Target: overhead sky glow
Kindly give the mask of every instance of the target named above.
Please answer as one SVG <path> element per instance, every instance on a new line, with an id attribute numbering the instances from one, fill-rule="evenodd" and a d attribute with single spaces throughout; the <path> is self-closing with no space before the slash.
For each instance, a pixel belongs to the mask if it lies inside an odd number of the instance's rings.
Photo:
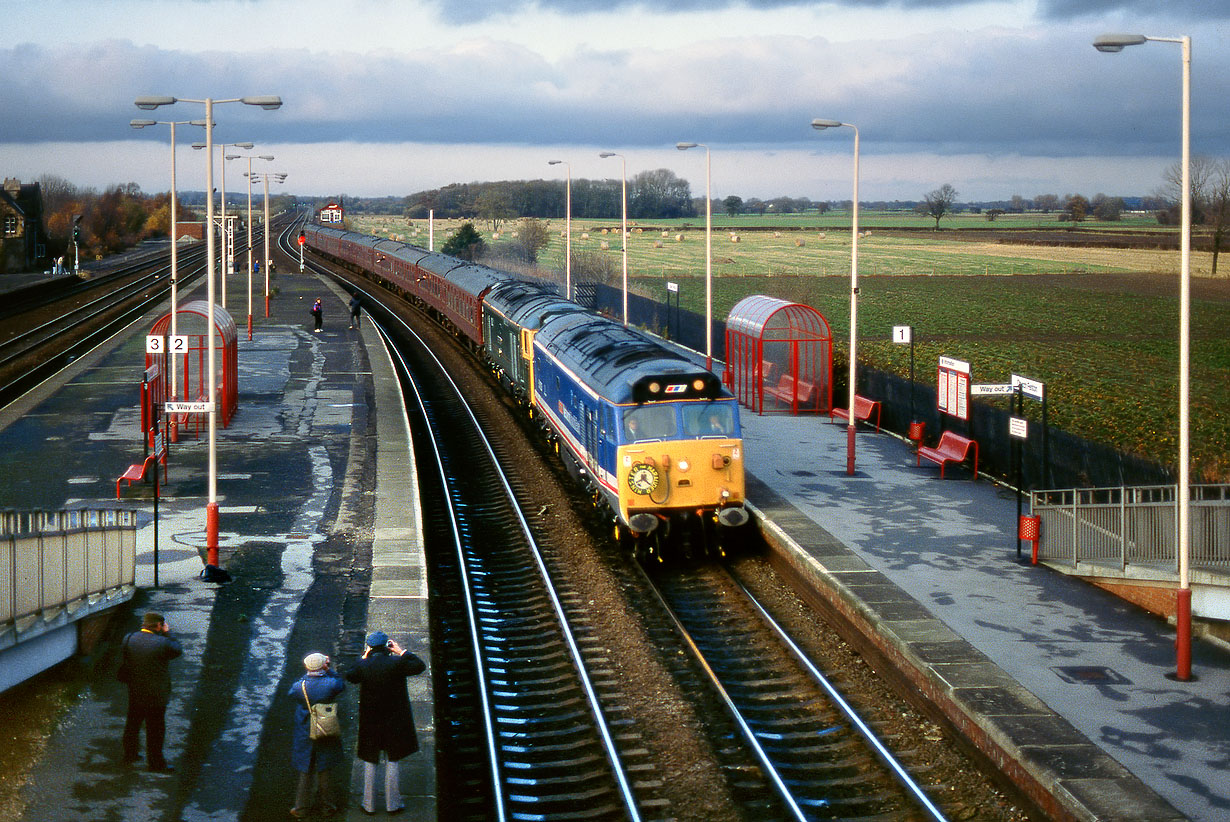
<path id="1" fill-rule="evenodd" d="M 361 0 L 354 2 L 307 0 L 46 0 L 7 6 L 0 60 L 0 174 L 29 180 L 50 172 L 96 188 L 132 180 L 148 191 L 166 190 L 170 178 L 167 128 L 131 130 L 135 97 L 151 94 L 192 98 L 279 94 L 286 105 L 274 113 L 232 104 L 215 110 L 217 141 L 251 140 L 289 175 L 287 190 L 303 194 L 400 195 L 453 182 L 564 176 L 548 159 L 568 159 L 575 177 L 611 177 L 597 151 L 617 150 L 628 158 L 628 172 L 669 167 L 703 193 L 703 159 L 672 148 L 681 139 L 712 147 L 714 196 L 799 196 L 838 200 L 849 196 L 850 134 L 809 129 L 814 116 L 856 123 L 861 133 L 863 199 L 913 199 L 949 182 L 965 201 L 1067 193 L 1127 195 L 1154 192 L 1179 151 L 1179 47 L 1153 43 L 1105 55 L 1090 46 L 1094 36 L 1108 31 L 1193 37 L 1193 152 L 1229 155 L 1230 0 L 997 0 L 727 0 Z M 180 157 L 181 187 L 203 187 L 204 173 L 190 154 Z M 155 120 L 202 117 L 201 105 L 180 104 L 154 112 Z"/>

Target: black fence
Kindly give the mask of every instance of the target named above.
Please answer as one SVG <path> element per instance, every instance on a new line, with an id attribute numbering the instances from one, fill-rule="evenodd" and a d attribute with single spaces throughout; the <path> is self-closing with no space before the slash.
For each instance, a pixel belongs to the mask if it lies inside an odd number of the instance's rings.
<path id="1" fill-rule="evenodd" d="M 1094 487 L 1170 484 L 1177 481 L 1171 468 L 1121 452 L 1107 445 L 1081 438 L 1031 419 L 1026 440 L 1014 440 L 1008 434 L 1013 398 L 1004 395 L 993 402 L 971 402 L 970 420 L 964 421 L 941 414 L 936 407 L 936 387 L 915 381 L 912 396 L 910 379 L 862 366 L 858 373 L 858 393 L 882 402 L 882 427 L 905 437 L 911 420 L 925 423 L 925 444 L 935 444 L 943 430 L 953 430 L 979 442 L 979 469 L 1015 483 L 1014 447 L 1020 445 L 1021 487 L 1026 490 L 1049 488 Z M 629 322 L 702 354 L 705 349 L 705 316 L 678 308 L 663 287 L 662 301 L 628 293 Z M 577 286 L 576 301 L 609 316 L 622 320 L 622 289 L 606 285 L 589 283 Z M 713 319 L 713 358 L 725 361 L 725 322 Z M 848 390 L 848 371 L 834 368 L 834 405 L 844 405 Z M 1027 407 L 1036 404 L 1027 398 Z"/>

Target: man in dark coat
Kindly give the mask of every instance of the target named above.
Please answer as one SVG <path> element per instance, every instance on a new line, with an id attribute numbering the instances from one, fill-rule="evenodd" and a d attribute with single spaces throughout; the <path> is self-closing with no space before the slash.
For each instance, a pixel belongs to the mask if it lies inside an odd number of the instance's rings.
<path id="1" fill-rule="evenodd" d="M 397 814 L 403 807 L 399 785 L 399 761 L 419 749 L 406 683 L 406 678 L 423 672 L 427 667 L 420 658 L 402 648 L 379 630 L 368 636 L 363 656 L 356 666 L 346 674 L 346 680 L 360 684 L 358 754 L 365 764 L 363 810 L 369 814 L 375 813 L 375 776 L 381 753 L 386 754 L 385 785 L 386 811 Z"/>
<path id="2" fill-rule="evenodd" d="M 182 654 L 180 643 L 169 635 L 169 628 L 162 615 L 150 611 L 144 615 L 141 629 L 126 636 L 122 644 L 122 666 L 128 690 L 128 707 L 123 739 L 123 758 L 126 763 L 135 763 L 139 758 L 139 735 L 141 724 L 145 725 L 147 762 L 148 770 L 157 773 L 172 773 L 174 769 L 166 763 L 163 751 L 165 732 L 165 714 L 171 691 L 169 662 Z"/>

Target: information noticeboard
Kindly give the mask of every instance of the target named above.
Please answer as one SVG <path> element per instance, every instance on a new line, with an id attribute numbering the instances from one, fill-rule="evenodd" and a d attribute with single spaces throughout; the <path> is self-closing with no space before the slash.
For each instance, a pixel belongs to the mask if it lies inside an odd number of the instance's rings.
<path id="1" fill-rule="evenodd" d="M 942 413 L 964 420 L 968 420 L 969 412 L 970 364 L 962 361 L 940 356 L 937 375 L 937 409 Z"/>

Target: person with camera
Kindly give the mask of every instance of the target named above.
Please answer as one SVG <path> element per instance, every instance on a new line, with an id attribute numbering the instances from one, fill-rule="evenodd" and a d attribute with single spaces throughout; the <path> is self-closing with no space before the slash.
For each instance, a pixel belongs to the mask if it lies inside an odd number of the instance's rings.
<path id="1" fill-rule="evenodd" d="M 330 771 L 343 760 L 341 734 L 313 738 L 311 727 L 311 706 L 317 703 L 334 703 L 345 688 L 345 682 L 332 668 L 331 659 L 322 653 L 311 653 L 303 661 L 305 672 L 289 689 L 288 695 L 296 701 L 292 740 L 292 765 L 299 774 L 295 803 L 290 812 L 293 818 L 305 818 L 310 814 L 313 805 L 318 801 L 329 814 L 340 807 L 329 797 L 330 785 Z"/>
<path id="2" fill-rule="evenodd" d="M 419 749 L 412 711 L 405 679 L 423 672 L 427 667 L 420 658 L 403 648 L 381 631 L 375 631 L 367 637 L 365 650 L 361 659 L 346 675 L 347 680 L 359 684 L 359 729 L 357 755 L 365 763 L 362 808 L 368 815 L 375 814 L 375 780 L 377 766 L 383 753 L 386 759 L 384 788 L 386 811 L 391 814 L 399 813 L 404 808 L 400 791 L 399 761 Z"/>
<path id="3" fill-rule="evenodd" d="M 175 769 L 166 763 L 163 750 L 165 734 L 165 714 L 171 694 L 170 661 L 182 655 L 181 644 L 171 634 L 163 615 L 148 611 L 143 618 L 141 629 L 125 636 L 121 646 L 121 664 L 117 676 L 128 688 L 128 706 L 122 741 L 124 763 L 133 765 L 139 758 L 139 738 L 141 726 L 145 726 L 147 764 L 150 773 L 171 774 Z"/>

